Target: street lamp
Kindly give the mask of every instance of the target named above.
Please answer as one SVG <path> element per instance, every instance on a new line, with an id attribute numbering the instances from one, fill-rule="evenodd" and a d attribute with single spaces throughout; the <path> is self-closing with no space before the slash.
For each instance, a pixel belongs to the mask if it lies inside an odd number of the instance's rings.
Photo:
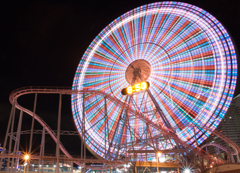
<path id="1" fill-rule="evenodd" d="M 25 156 L 24 154 L 24 161 L 25 159 L 24 168 L 24 173 L 25 173 L 25 170 L 28 163 L 28 161 L 30 157 L 27 153 Z"/>
<path id="2" fill-rule="evenodd" d="M 162 154 L 163 153 L 159 152 L 157 154 L 157 173 L 159 173 L 159 166 L 158 165 L 159 159 Z"/>
<path id="3" fill-rule="evenodd" d="M 186 169 L 182 172 L 186 173 L 190 173 L 191 172 L 190 169 L 186 168 L 188 169 Z"/>
<path id="4" fill-rule="evenodd" d="M 24 173 L 25 173 L 26 165 L 27 167 L 27 162 L 25 162 L 24 165 Z"/>
<path id="5" fill-rule="evenodd" d="M 26 161 L 30 159 L 28 158 L 30 158 L 28 154 L 27 153 L 24 157 L 25 162 Z"/>

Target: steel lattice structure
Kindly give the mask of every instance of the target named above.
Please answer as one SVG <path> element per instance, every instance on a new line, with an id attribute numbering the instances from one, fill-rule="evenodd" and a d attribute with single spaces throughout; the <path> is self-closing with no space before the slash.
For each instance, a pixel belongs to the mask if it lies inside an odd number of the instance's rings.
<path id="1" fill-rule="evenodd" d="M 202 165 L 202 158 L 206 162 L 217 164 L 223 164 L 222 160 L 216 159 L 216 157 L 203 153 L 199 147 L 194 148 L 194 147 L 188 144 L 177 137 L 173 130 L 165 128 L 158 124 L 151 121 L 141 112 L 131 108 L 131 106 L 112 96 L 110 94 L 108 95 L 103 92 L 94 90 L 71 90 L 70 88 L 56 87 L 24 87 L 16 90 L 11 93 L 9 99 L 13 106 L 13 110 L 16 108 L 21 110 L 19 123 L 21 124 L 22 118 L 22 112 L 25 112 L 31 116 L 36 120 L 43 126 L 42 135 L 43 137 L 45 134 L 45 129 L 53 139 L 62 151 L 68 158 L 64 157 L 60 157 L 57 153 L 56 157 L 44 155 L 44 145 L 40 144 L 43 149 L 43 153 L 39 155 L 31 155 L 31 159 L 42 160 L 49 159 L 54 160 L 54 159 L 70 161 L 74 161 L 78 164 L 85 168 L 102 170 L 117 167 L 122 165 L 133 161 L 132 157 L 128 157 L 124 159 L 113 158 L 111 154 L 111 159 L 107 160 L 97 159 L 88 159 L 85 154 L 84 157 L 78 158 L 73 158 L 64 147 L 59 140 L 60 128 L 56 133 L 33 111 L 27 109 L 18 104 L 17 100 L 20 96 L 24 95 L 35 94 L 35 99 L 38 94 L 59 94 L 59 105 L 61 105 L 61 95 L 65 95 L 78 94 L 83 97 L 89 94 L 102 97 L 107 101 L 112 102 L 112 103 L 121 107 L 125 110 L 137 117 L 146 123 L 150 126 L 155 130 L 161 133 L 160 135 L 154 137 L 150 139 L 154 141 L 160 137 L 158 136 L 168 136 L 168 138 L 177 143 L 181 148 L 176 149 L 162 150 L 157 149 L 155 150 L 148 150 L 148 154 L 149 153 L 155 154 L 156 152 L 173 153 L 180 155 L 176 158 L 177 160 L 172 165 L 179 167 L 183 163 L 178 163 L 181 159 L 185 160 L 191 155 L 191 159 L 195 158 L 193 164 L 198 166 L 200 168 L 204 168 L 207 164 Z M 230 154 L 240 154 L 240 148 L 236 144 L 226 137 L 220 133 L 216 131 L 212 131 L 204 127 L 194 125 L 189 127 L 196 131 L 199 129 L 203 131 L 209 131 L 220 138 L 233 148 L 235 152 Z M 20 135 L 23 133 L 36 133 L 33 131 L 22 131 L 20 126 L 15 134 L 13 131 L 9 132 L 10 126 L 9 126 L 6 133 L 6 138 L 4 144 L 4 149 L 6 146 L 6 142 L 9 135 L 10 141 L 15 140 L 14 150 L 13 153 L 17 153 L 19 147 Z M 127 156 L 133 156 L 134 158 L 135 153 L 146 153 L 145 150 L 134 150 L 134 147 L 132 147 L 127 150 L 124 150 L 124 154 Z M 15 158 L 22 158 L 25 156 L 17 154 L 4 154 L 0 155 L 0 158 L 8 157 Z M 148 145 L 147 141 L 133 141 L 132 145 L 137 147 L 139 144 L 143 144 L 143 148 Z M 99 167 L 94 166 L 86 165 L 86 163 L 97 163 L 108 164 L 103 167 L 99 166 Z M 16 113 L 11 112 L 9 119 L 9 124 L 14 118 Z M 44 138 L 42 138 L 42 143 L 44 143 Z M 81 137 L 85 139 L 86 135 Z M 107 153 L 109 158 L 110 154 L 111 153 Z M 35 132 L 39 134 L 39 130 Z M 170 143 L 170 140 L 166 141 Z M 13 162 L 11 166 L 13 168 Z M 35 101 L 36 104 L 36 98 Z"/>
<path id="2" fill-rule="evenodd" d="M 180 139 L 185 141 L 194 146 L 201 144 L 211 133 L 208 129 L 214 130 L 223 118 L 232 99 L 236 83 L 237 73 L 237 66 L 236 55 L 233 44 L 227 32 L 218 20 L 210 14 L 202 9 L 189 4 L 169 1 L 149 4 L 134 9 L 124 14 L 112 22 L 100 32 L 87 49 L 80 62 L 76 72 L 73 84 L 73 90 L 83 90 L 89 88 L 101 91 L 130 105 L 131 109 L 141 112 L 149 121 L 163 127 L 174 131 Z M 141 119 L 126 111 L 120 106 L 106 100 L 98 95 L 92 94 L 87 94 L 83 97 L 77 94 L 72 94 L 72 108 L 76 126 L 81 135 L 86 135 L 85 142 L 92 151 L 103 158 L 109 158 L 107 153 L 111 153 L 111 158 L 117 159 L 127 150 L 131 148 L 135 150 L 170 149 L 176 146 L 176 140 L 166 139 L 163 133 L 159 132 Z M 121 94 L 122 89 L 139 81 L 148 80 L 151 85 L 148 90 L 127 96 Z M 155 157 L 151 154 L 138 154 L 138 159 Z M 205 127 L 194 132 L 192 126 Z M 83 129 L 83 124 L 86 124 L 86 130 Z M 137 141 L 143 141 L 134 146 Z"/>

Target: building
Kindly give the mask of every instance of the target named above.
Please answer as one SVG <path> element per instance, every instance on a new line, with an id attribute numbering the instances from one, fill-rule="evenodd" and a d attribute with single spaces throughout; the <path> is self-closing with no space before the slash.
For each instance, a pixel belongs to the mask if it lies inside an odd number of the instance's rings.
<path id="1" fill-rule="evenodd" d="M 229 108 L 224 117 L 216 129 L 219 133 L 220 132 L 227 137 L 237 144 L 239 147 L 240 145 L 240 95 L 239 95 L 233 99 L 229 107 Z M 214 135 L 212 135 L 201 145 L 212 143 L 218 144 L 229 150 L 228 146 L 227 145 L 223 140 L 218 137 Z M 226 152 L 221 149 L 220 149 L 217 147 L 210 146 L 204 149 L 211 154 L 221 154 L 223 158 L 223 159 L 227 159 Z M 230 150 L 233 152 L 234 152 L 231 148 L 230 146 Z M 236 162 L 236 158 L 234 155 L 234 159 Z"/>

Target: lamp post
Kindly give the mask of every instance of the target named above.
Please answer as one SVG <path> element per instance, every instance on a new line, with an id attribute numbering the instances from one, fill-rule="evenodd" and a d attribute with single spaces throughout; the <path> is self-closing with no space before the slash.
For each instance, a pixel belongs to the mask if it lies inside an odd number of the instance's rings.
<path id="1" fill-rule="evenodd" d="M 26 166 L 28 165 L 28 161 L 30 157 L 27 153 L 25 156 L 24 154 L 24 161 L 25 159 L 24 168 L 24 173 L 25 173 Z M 27 171 L 28 173 L 28 170 Z"/>
<path id="2" fill-rule="evenodd" d="M 24 173 L 25 173 L 26 165 L 27 167 L 27 162 L 25 162 L 24 165 Z"/>
<path id="3" fill-rule="evenodd" d="M 159 173 L 159 165 L 158 167 L 159 158 L 161 155 L 161 153 L 159 151 L 157 154 L 157 173 Z"/>

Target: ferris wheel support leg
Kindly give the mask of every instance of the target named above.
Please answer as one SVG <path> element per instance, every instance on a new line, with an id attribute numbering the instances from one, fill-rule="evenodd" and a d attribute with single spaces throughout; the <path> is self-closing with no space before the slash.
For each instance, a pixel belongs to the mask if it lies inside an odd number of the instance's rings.
<path id="1" fill-rule="evenodd" d="M 60 135 L 61 118 L 61 114 L 62 100 L 62 94 L 60 94 L 59 97 L 59 106 L 58 115 L 58 119 L 57 134 L 57 140 L 56 149 L 56 153 L 57 161 L 56 168 L 55 172 L 58 173 L 59 171 L 59 158 L 60 154 L 58 153 L 60 153 L 59 149 Z"/>
<path id="2" fill-rule="evenodd" d="M 15 156 L 17 151 L 17 155 L 19 155 L 18 151 L 19 153 L 20 138 L 21 132 L 20 134 L 21 130 L 22 122 L 23 111 L 21 110 L 18 124 L 17 133 L 17 137 L 14 148 L 14 152 Z M 19 159 L 16 159 L 15 162 L 15 171 L 14 172 L 16 173 Z"/>
<path id="3" fill-rule="evenodd" d="M 12 143 L 13 137 L 12 139 L 13 135 L 14 126 L 15 114 L 15 110 L 16 110 L 14 106 L 13 112 L 11 126 L 11 134 L 10 138 L 9 147 L 8 155 L 12 154 L 11 153 Z M 10 159 L 11 159 L 9 156 L 8 158 L 7 169 L 7 173 L 9 172 L 9 167 Z M 12 173 L 12 168 L 13 164 L 11 162 L 11 171 Z M 13 161 L 14 158 L 12 158 L 12 161 Z"/>
<path id="4" fill-rule="evenodd" d="M 135 148 L 133 144 L 134 136 L 135 138 L 137 137 L 133 135 L 136 134 L 137 133 L 133 133 L 136 131 L 132 130 L 131 129 L 129 120 L 128 111 L 126 111 L 126 118 L 129 130 L 131 134 L 132 137 L 133 136 L 133 138 L 131 137 L 131 140 L 133 152 L 135 149 Z M 134 153 L 133 158 L 135 160 L 131 160 L 135 162 L 136 162 L 137 157 L 138 156 Z M 128 104 L 132 104 L 131 103 L 133 96 L 130 96 L 130 98 Z"/>
<path id="5" fill-rule="evenodd" d="M 109 163 L 109 167 L 110 173 L 111 173 L 111 153 L 110 149 L 111 145 L 110 146 L 109 132 L 108 122 L 107 113 L 107 99 L 108 98 L 104 97 L 105 103 L 105 114 L 106 118 L 105 121 L 106 121 L 105 125 L 106 123 L 105 127 L 107 128 L 107 132 L 109 147 L 108 151 Z"/>
<path id="6" fill-rule="evenodd" d="M 156 100 L 150 91 L 151 90 L 147 90 L 147 92 L 154 104 L 162 120 L 166 126 L 167 127 L 171 129 L 172 129 L 171 125 L 170 124 L 164 115 L 161 109 Z"/>
<path id="7" fill-rule="evenodd" d="M 9 120 L 6 133 L 4 142 L 2 154 L 4 154 L 6 147 L 8 137 L 9 133 L 10 126 L 13 114 L 13 110 L 15 109 L 15 101 L 14 99 L 10 114 L 9 119 Z M 2 157 L 0 160 L 0 171 L 2 167 Z"/>
<path id="8" fill-rule="evenodd" d="M 123 117 L 123 116 L 126 111 L 125 111 L 123 108 L 118 122 L 118 126 L 116 127 L 119 127 L 120 121 L 122 120 L 125 122 L 123 124 L 127 123 L 126 122 L 126 117 Z M 119 142 L 118 149 L 116 157 L 117 159 L 119 155 L 119 152 L 120 148 L 119 150 L 121 142 Z M 123 133 L 120 133 L 120 140 L 122 137 Z M 128 95 L 125 100 L 125 103 L 127 101 L 128 97 Z M 116 134 L 117 129 L 116 128 L 115 132 Z M 115 136 L 115 134 L 113 135 Z"/>
<path id="9" fill-rule="evenodd" d="M 151 90 L 147 90 L 147 92 L 154 104 L 156 108 L 156 109 L 158 112 L 162 120 L 166 126 L 167 128 L 172 129 L 172 127 L 166 118 L 157 102 L 154 97 L 150 91 Z M 179 145 L 178 141 L 174 140 L 178 149 L 180 148 Z M 170 138 L 168 136 L 165 138 L 168 138 L 169 142 L 172 143 Z M 184 156 L 183 159 L 185 160 Z"/>
<path id="10" fill-rule="evenodd" d="M 37 93 L 35 93 L 34 106 L 33 111 L 32 122 L 31 127 L 31 131 L 29 145 L 29 150 L 28 154 L 31 154 L 32 145 L 33 133 L 34 123 L 35 117 L 36 107 L 37 97 Z M 29 164 L 27 164 L 27 173 L 29 172 Z"/>

